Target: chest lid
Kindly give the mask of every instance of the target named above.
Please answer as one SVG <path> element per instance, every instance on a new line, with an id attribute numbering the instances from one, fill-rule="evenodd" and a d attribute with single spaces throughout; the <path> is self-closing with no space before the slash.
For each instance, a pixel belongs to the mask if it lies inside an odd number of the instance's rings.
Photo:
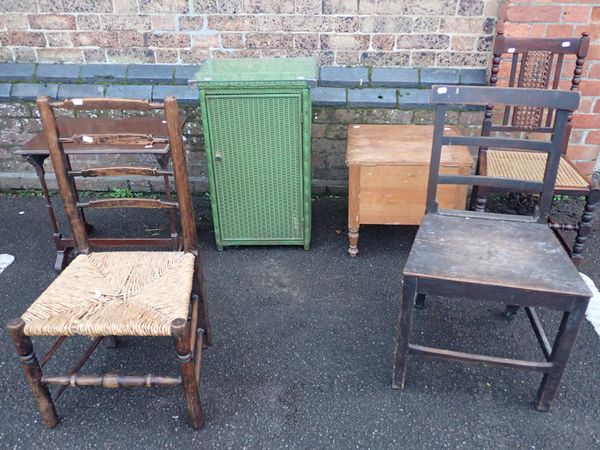
<path id="1" fill-rule="evenodd" d="M 393 125 L 349 124 L 347 136 L 348 140 L 346 158 L 347 165 L 392 165 L 415 166 L 428 166 L 430 162 L 433 133 L 433 125 Z M 441 155 L 441 165 L 447 167 L 457 167 L 472 166 L 473 162 L 472 156 L 466 146 L 444 146 Z M 449 125 L 445 125 L 445 134 L 460 136 L 459 128 Z"/>

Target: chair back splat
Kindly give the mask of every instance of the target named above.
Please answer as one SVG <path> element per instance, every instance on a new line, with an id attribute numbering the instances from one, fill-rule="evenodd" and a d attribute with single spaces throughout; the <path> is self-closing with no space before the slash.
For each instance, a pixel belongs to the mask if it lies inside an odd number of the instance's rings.
<path id="1" fill-rule="evenodd" d="M 430 100 L 435 106 L 434 132 L 427 198 L 426 214 L 438 214 L 438 206 L 436 196 L 438 184 L 456 184 L 485 186 L 536 193 L 540 193 L 540 201 L 533 220 L 540 223 L 546 222 L 550 210 L 562 147 L 570 111 L 577 108 L 579 101 L 579 92 L 549 91 L 540 89 L 468 87 L 444 86 L 433 86 Z M 556 110 L 555 117 L 550 127 L 551 140 L 525 139 L 521 137 L 457 136 L 444 136 L 444 120 L 447 106 L 452 104 L 467 105 L 483 105 L 498 104 L 510 107 L 516 106 L 528 108 L 552 108 Z M 476 147 L 491 147 L 500 148 L 510 151 L 542 152 L 547 154 L 545 172 L 542 182 L 517 179 L 491 177 L 479 175 L 440 175 L 439 170 L 442 147 L 446 145 L 464 145 Z M 515 220 L 515 216 L 506 215 L 506 220 Z"/>
<path id="2" fill-rule="evenodd" d="M 527 38 L 506 36 L 503 32 L 498 32 L 494 42 L 493 55 L 490 82 L 490 86 L 506 85 L 510 87 L 545 89 L 557 90 L 562 88 L 561 79 L 568 75 L 565 70 L 565 58 L 574 57 L 575 62 L 569 89 L 577 92 L 581 78 L 583 65 L 589 49 L 589 34 L 584 32 L 580 38 Z M 551 125 L 554 112 L 551 108 L 544 112 L 543 108 L 535 107 L 525 107 L 518 105 L 505 105 L 501 125 L 492 123 L 492 115 L 493 105 L 486 105 L 484 125 L 482 132 L 488 135 L 493 131 L 546 131 Z M 572 114 L 569 114 L 568 127 L 564 142 L 563 152 L 565 152 L 570 134 Z M 509 64 L 506 74 L 509 79 L 503 80 L 501 76 L 501 63 Z M 503 55 L 508 57 L 503 61 Z"/>
<path id="3" fill-rule="evenodd" d="M 55 174 L 77 250 L 82 254 L 88 254 L 93 248 L 86 229 L 83 208 L 140 208 L 167 209 L 172 219 L 172 234 L 176 234 L 173 210 L 178 209 L 180 218 L 183 241 L 183 251 L 197 254 L 197 244 L 196 229 L 181 129 L 181 121 L 176 99 L 172 97 L 166 97 L 163 103 L 132 99 L 110 99 L 100 98 L 76 99 L 53 102 L 47 97 L 38 97 L 37 101 Z M 167 136 L 156 136 L 124 131 L 117 134 L 101 132 L 61 136 L 54 109 L 64 109 L 76 111 L 95 110 L 147 111 L 156 110 L 164 110 Z M 168 144 L 173 166 L 172 171 L 146 167 L 108 167 L 73 170 L 63 147 L 65 143 L 87 144 L 95 146 L 119 146 L 125 148 L 132 145 L 152 145 L 156 143 Z M 97 177 L 110 177 L 131 176 L 164 177 L 169 198 L 170 196 L 169 176 L 173 176 L 177 194 L 177 201 L 165 201 L 157 199 L 126 198 L 94 200 L 80 202 L 76 187 L 76 178 Z M 112 246 L 128 246 L 134 242 L 130 239 L 106 239 L 101 243 Z M 137 239 L 138 243 L 147 246 L 158 245 L 160 239 Z"/>

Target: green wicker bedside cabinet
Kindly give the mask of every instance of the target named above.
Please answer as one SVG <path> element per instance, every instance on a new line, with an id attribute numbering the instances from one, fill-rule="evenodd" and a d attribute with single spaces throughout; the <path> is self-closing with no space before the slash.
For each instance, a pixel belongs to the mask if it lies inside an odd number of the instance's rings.
<path id="1" fill-rule="evenodd" d="M 316 80 L 316 64 L 313 58 L 272 59 L 218 59 L 205 61 L 195 78 L 200 92 L 200 103 L 204 133 L 213 220 L 217 249 L 233 245 L 303 245 L 305 249 L 309 248 L 311 228 L 311 107 L 309 83 Z"/>

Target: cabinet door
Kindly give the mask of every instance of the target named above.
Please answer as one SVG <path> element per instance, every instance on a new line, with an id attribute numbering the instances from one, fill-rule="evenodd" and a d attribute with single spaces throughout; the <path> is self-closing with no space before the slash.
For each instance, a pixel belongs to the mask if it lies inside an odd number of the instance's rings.
<path id="1" fill-rule="evenodd" d="M 302 97 L 300 93 L 275 94 L 236 94 L 206 94 L 206 101 L 210 140 L 209 162 L 212 166 L 214 181 L 213 201 L 217 202 L 219 226 L 221 240 L 254 243 L 280 241 L 284 243 L 302 241 L 304 224 L 303 211 Z"/>

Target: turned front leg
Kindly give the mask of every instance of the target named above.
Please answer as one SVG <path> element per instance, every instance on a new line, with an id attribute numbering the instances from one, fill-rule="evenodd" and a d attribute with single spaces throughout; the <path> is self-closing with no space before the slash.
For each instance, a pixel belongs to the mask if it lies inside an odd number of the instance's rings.
<path id="1" fill-rule="evenodd" d="M 56 411 L 55 406 L 47 386 L 41 382 L 42 376 L 42 371 L 33 349 L 32 339 L 24 333 L 25 322 L 19 318 L 10 321 L 7 325 L 7 329 L 14 343 L 15 348 L 21 363 L 26 377 L 36 401 L 45 426 L 49 428 L 56 426 L 59 420 Z"/>
<path id="2" fill-rule="evenodd" d="M 205 420 L 202 406 L 199 394 L 199 387 L 195 372 L 195 367 L 190 338 L 190 323 L 184 319 L 177 319 L 172 322 L 171 328 L 173 336 L 175 340 L 176 350 L 180 369 L 185 400 L 189 419 L 193 428 L 198 429 L 202 428 Z"/>

